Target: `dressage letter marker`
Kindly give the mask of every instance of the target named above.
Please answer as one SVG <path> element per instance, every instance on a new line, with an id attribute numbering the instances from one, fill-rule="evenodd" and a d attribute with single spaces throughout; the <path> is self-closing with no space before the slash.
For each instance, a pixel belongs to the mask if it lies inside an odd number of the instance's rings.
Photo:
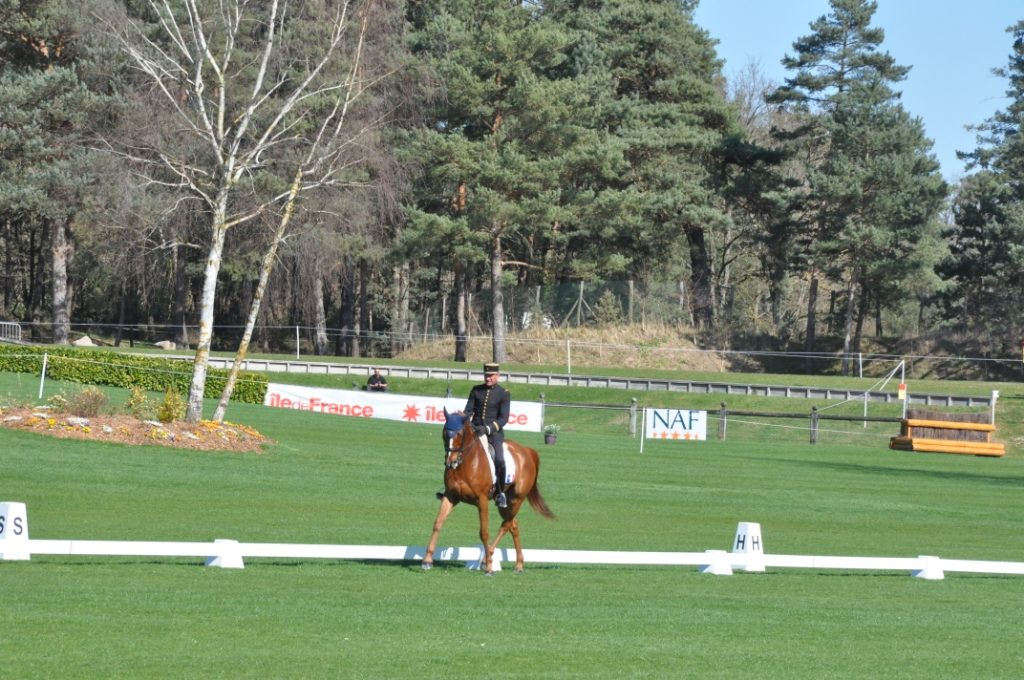
<path id="1" fill-rule="evenodd" d="M 26 505 L 21 502 L 0 502 L 0 560 L 30 560 L 28 528 Z"/>
<path id="2" fill-rule="evenodd" d="M 765 572 L 763 547 L 760 524 L 752 522 L 739 522 L 737 528 L 732 553 L 745 556 L 746 560 L 743 569 L 748 572 Z"/>

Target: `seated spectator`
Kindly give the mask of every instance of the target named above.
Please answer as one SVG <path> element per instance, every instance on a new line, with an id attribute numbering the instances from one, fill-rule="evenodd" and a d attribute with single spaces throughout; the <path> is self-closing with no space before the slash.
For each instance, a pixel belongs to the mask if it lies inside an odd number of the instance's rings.
<path id="1" fill-rule="evenodd" d="M 372 391 L 383 392 L 387 391 L 388 385 L 386 379 L 380 373 L 379 368 L 373 368 L 373 374 L 367 379 L 367 390 Z"/>

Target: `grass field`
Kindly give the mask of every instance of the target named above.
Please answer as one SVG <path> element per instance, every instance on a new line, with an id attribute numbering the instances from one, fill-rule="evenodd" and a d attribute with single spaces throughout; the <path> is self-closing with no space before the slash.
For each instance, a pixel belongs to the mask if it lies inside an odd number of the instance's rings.
<path id="1" fill-rule="evenodd" d="M 378 678 L 487 676 L 501 678 L 741 677 L 790 678 L 1012 678 L 1024 676 L 1024 651 L 1019 630 L 1024 577 L 947 574 L 944 581 L 917 580 L 907 574 L 788 570 L 720 577 L 700 574 L 695 568 L 530 565 L 521 577 L 507 569 L 491 579 L 451 563 L 423 573 L 418 564 L 248 559 L 244 570 L 211 569 L 189 559 L 37 556 L 29 562 L 0 562 L 4 625 L 0 648 L 4 677 L 317 677 Z M 738 521 L 760 521 L 767 552 L 781 553 L 1022 560 L 1024 457 L 997 459 L 894 452 L 852 437 L 810 447 L 804 438 L 750 434 L 696 444 L 647 443 L 643 453 L 606 414 L 564 408 L 557 416 L 565 426 L 556 446 L 543 446 L 536 432 L 514 437 L 542 452 L 541 489 L 559 519 L 550 523 L 526 509 L 520 519 L 527 548 L 694 551 L 729 548 Z M 240 541 L 424 545 L 429 535 L 441 476 L 439 434 L 432 427 L 232 405 L 228 419 L 255 426 L 276 441 L 261 454 L 209 453 L 67 441 L 0 429 L 0 499 L 27 503 L 32 538 L 197 541 L 231 537 Z M 459 507 L 444 530 L 441 545 L 476 545 L 476 514 Z M 33 395 L 37 384 L 24 376 L 0 375 L 0 394 Z"/>

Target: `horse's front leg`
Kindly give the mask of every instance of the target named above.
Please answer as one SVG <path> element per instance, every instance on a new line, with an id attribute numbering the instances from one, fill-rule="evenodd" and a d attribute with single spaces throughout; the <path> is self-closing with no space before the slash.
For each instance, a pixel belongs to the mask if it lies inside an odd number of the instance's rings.
<path id="1" fill-rule="evenodd" d="M 431 569 L 433 565 L 433 555 L 436 548 L 439 535 L 442 528 L 454 505 L 446 495 L 442 500 L 437 516 L 434 523 L 429 543 L 421 566 L 425 570 Z"/>
<path id="2" fill-rule="evenodd" d="M 510 523 L 509 531 L 512 535 L 516 552 L 516 562 L 514 572 L 517 573 L 522 573 L 524 570 L 524 561 L 522 545 L 520 539 L 519 527 L 517 519 L 513 518 Z"/>
<path id="3" fill-rule="evenodd" d="M 489 532 L 488 525 L 489 521 L 488 514 L 488 504 L 486 496 L 478 499 L 478 504 L 480 528 L 480 537 L 484 554 L 482 557 L 484 570 L 487 575 L 492 575 L 493 571 L 492 560 L 494 547 L 489 544 Z"/>

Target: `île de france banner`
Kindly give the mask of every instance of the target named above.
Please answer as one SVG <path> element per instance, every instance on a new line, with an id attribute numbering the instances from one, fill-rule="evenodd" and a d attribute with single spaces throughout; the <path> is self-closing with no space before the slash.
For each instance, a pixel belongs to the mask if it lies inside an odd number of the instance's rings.
<path id="1" fill-rule="evenodd" d="M 444 424 L 444 408 L 451 412 L 465 408 L 467 398 L 446 398 L 399 394 L 296 386 L 270 383 L 264 401 L 265 406 L 295 409 L 330 415 L 370 418 L 380 418 L 415 423 Z M 540 432 L 543 424 L 543 404 L 535 402 L 526 402 L 513 399 L 506 429 Z"/>
<path id="2" fill-rule="evenodd" d="M 688 441 L 701 441 L 706 440 L 706 433 L 707 415 L 706 411 L 699 411 L 675 409 L 645 409 L 645 438 L 654 439 Z"/>

